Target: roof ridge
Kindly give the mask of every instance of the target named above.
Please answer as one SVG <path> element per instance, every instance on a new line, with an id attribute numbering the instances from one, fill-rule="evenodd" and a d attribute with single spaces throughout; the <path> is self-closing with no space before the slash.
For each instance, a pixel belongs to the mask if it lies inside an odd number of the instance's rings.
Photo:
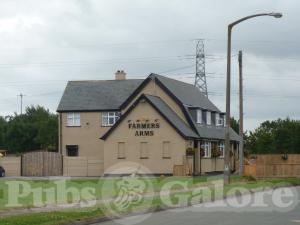
<path id="1" fill-rule="evenodd" d="M 166 78 L 177 82 L 180 83 L 181 83 L 193 86 L 194 88 L 195 86 L 193 84 L 178 80 L 177 79 L 162 75 L 158 74 L 152 74 L 155 76 Z"/>
<path id="2" fill-rule="evenodd" d="M 112 80 L 70 80 L 67 82 L 98 82 L 113 81 L 118 81 L 118 82 L 122 81 L 120 82 L 125 81 L 140 80 L 145 80 L 141 78 L 142 79 L 132 79 L 118 80 L 110 79 Z"/>

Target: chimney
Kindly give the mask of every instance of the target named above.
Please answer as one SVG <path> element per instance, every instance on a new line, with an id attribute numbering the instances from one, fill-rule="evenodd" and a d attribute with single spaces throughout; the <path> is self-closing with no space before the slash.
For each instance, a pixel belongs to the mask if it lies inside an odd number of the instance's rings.
<path id="1" fill-rule="evenodd" d="M 115 74 L 115 80 L 125 80 L 126 78 L 126 73 L 122 70 L 118 70 Z"/>

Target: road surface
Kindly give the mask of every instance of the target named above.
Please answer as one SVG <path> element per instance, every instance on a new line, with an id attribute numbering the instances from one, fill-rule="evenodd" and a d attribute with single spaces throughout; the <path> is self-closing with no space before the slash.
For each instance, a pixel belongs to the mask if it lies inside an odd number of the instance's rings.
<path id="1" fill-rule="evenodd" d="M 170 210 L 158 212 L 147 215 L 146 218 L 140 216 L 127 218 L 126 220 L 114 221 L 110 221 L 99 223 L 97 224 L 106 225 L 124 224 L 133 225 L 135 221 L 141 221 L 134 224 L 151 225 L 222 225 L 252 225 L 256 224 L 261 225 L 289 225 L 287 224 L 295 225 L 300 224 L 300 203 L 299 205 L 300 188 L 294 188 L 296 194 L 294 200 L 295 204 L 284 211 L 268 207 L 263 209 L 256 207 L 250 206 L 234 208 L 233 210 L 228 207 L 226 207 L 229 212 L 225 212 L 219 209 L 218 210 L 213 207 L 206 212 L 202 208 L 203 205 L 196 205 L 199 207 L 188 207 L 183 210 Z M 265 202 L 269 202 L 272 200 L 272 196 L 264 196 Z M 250 195 L 253 200 L 255 196 L 258 199 L 262 199 L 257 192 L 256 194 Z M 276 200 L 273 196 L 273 201 Z M 242 200 L 239 197 L 238 200 Z M 267 210 L 271 210 L 273 211 L 265 211 Z"/>

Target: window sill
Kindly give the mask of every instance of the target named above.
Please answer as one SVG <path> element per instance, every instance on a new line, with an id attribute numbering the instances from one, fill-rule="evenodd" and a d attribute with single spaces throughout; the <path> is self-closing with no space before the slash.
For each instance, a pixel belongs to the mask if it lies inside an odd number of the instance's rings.
<path id="1" fill-rule="evenodd" d="M 140 157 L 140 159 L 149 159 L 149 157 Z"/>
<path id="2" fill-rule="evenodd" d="M 116 159 L 126 159 L 126 157 L 119 157 Z"/>
<path id="3" fill-rule="evenodd" d="M 101 127 L 112 127 L 114 125 L 101 125 Z"/>
<path id="4" fill-rule="evenodd" d="M 68 125 L 65 127 L 70 128 L 75 128 L 73 127 L 77 128 L 75 127 L 81 127 L 81 125 L 77 126 L 70 126 Z"/>

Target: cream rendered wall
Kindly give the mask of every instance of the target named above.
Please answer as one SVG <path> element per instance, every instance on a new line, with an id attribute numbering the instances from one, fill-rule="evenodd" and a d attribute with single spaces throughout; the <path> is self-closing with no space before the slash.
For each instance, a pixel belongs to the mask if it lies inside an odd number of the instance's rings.
<path id="1" fill-rule="evenodd" d="M 162 89 L 152 80 L 135 96 L 135 97 L 130 103 L 122 112 L 122 113 L 127 111 L 127 110 L 133 102 L 135 102 L 137 99 L 141 94 L 145 94 L 157 96 L 161 98 L 179 117 L 187 124 L 188 124 L 187 120 L 178 104 Z"/>
<path id="2" fill-rule="evenodd" d="M 61 129 L 59 129 L 59 134 L 62 137 L 59 140 L 61 148 L 60 150 L 63 155 L 66 156 L 66 145 L 79 145 L 79 157 L 95 157 L 96 160 L 100 160 L 103 164 L 104 160 L 104 155 L 103 151 L 104 145 L 104 141 L 99 139 L 102 135 L 106 133 L 110 127 L 101 127 L 101 112 L 80 112 L 81 122 L 81 127 L 67 127 L 67 113 L 60 113 L 61 121 Z M 181 109 L 175 101 L 167 94 L 152 80 L 144 87 L 141 91 L 130 103 L 121 113 L 125 113 L 131 105 L 142 94 L 146 94 L 158 96 L 168 104 L 168 105 L 187 125 L 188 123 Z M 99 174 L 100 175 L 104 174 L 102 170 Z M 181 160 L 179 164 L 182 164 L 182 158 Z M 168 160 L 164 160 L 165 164 Z M 182 146 L 178 146 L 179 148 Z"/>
<path id="3" fill-rule="evenodd" d="M 62 119 L 62 126 L 61 130 L 62 136 L 61 144 L 62 148 L 62 154 L 66 157 L 66 145 L 79 145 L 79 156 L 86 157 L 92 157 L 97 160 L 103 164 L 103 141 L 99 138 L 111 127 L 101 127 L 101 112 L 80 112 L 80 119 L 81 127 L 67 127 L 67 113 L 61 113 Z M 100 175 L 104 174 L 102 170 L 99 174 Z"/>
<path id="4" fill-rule="evenodd" d="M 109 136 L 104 143 L 104 170 L 120 162 L 130 161 L 132 162 L 139 163 L 149 169 L 151 173 L 158 174 L 165 173 L 173 174 L 173 165 L 182 165 L 186 149 L 186 141 L 169 125 L 149 103 L 145 102 L 140 102 L 130 113 Z M 135 121 L 142 118 L 152 121 L 159 118 L 160 128 L 154 130 L 154 135 L 145 137 L 135 136 L 135 129 L 128 129 L 128 120 Z M 171 149 L 171 159 L 163 159 L 162 154 L 162 141 L 170 141 Z M 149 155 L 149 159 L 140 159 L 140 142 L 148 142 Z M 125 159 L 117 159 L 118 142 L 125 142 Z"/>

